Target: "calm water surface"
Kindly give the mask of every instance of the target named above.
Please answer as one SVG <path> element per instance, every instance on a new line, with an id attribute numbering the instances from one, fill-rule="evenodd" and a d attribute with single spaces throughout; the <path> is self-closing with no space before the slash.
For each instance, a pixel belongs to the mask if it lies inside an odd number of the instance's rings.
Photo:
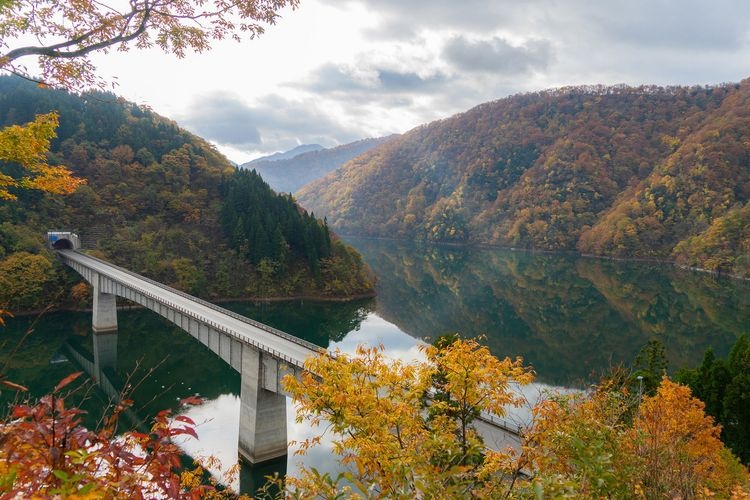
<path id="1" fill-rule="evenodd" d="M 378 276 L 378 299 L 344 304 L 301 302 L 277 304 L 229 303 L 225 307 L 323 346 L 352 351 L 357 344 L 383 342 L 391 355 L 409 359 L 417 355 L 419 341 L 454 331 L 472 337 L 480 335 L 496 356 L 522 356 L 539 374 L 533 391 L 548 386 L 570 388 L 584 387 L 614 363 L 630 362 L 643 344 L 653 337 L 664 341 L 671 370 L 700 363 L 704 350 L 711 345 L 719 356 L 725 355 L 739 334 L 750 332 L 750 284 L 658 265 L 605 261 L 556 255 L 424 245 L 385 241 L 350 239 Z M 207 403 L 188 412 L 198 423 L 199 440 L 183 445 L 190 455 L 214 455 L 227 467 L 235 462 L 239 414 L 239 375 L 199 342 L 148 310 L 119 311 L 117 371 L 111 375 L 113 385 L 136 384 L 134 420 L 145 420 L 161 409 L 176 406 L 177 399 L 199 393 Z M 77 356 L 92 357 L 90 313 L 54 313 L 41 318 L 19 347 L 19 340 L 32 324 L 34 318 L 20 318 L 7 322 L 0 352 L 12 380 L 28 386 L 33 396 L 45 395 L 63 377 L 78 368 L 72 360 Z M 247 490 L 273 470 L 293 472 L 301 458 L 290 455 L 286 461 L 261 470 L 243 470 L 242 489 Z M 82 388 L 79 401 L 89 412 L 88 425 L 95 425 L 108 399 L 101 391 Z M 300 440 L 315 433 L 304 424 L 295 424 L 293 408 L 288 406 L 289 439 Z M 322 469 L 333 469 L 333 462 L 324 448 L 303 460 Z M 0 394 L 4 406 L 14 397 L 6 391 Z"/>

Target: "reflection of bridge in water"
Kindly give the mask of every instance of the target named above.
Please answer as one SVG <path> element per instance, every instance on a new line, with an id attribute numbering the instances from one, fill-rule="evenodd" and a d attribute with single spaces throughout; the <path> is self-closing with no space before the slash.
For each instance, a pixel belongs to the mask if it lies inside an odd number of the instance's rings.
<path id="1" fill-rule="evenodd" d="M 76 234 L 64 232 L 49 232 L 48 239 L 51 247 L 56 250 L 61 261 L 82 275 L 93 286 L 93 321 L 95 361 L 94 372 L 100 374 L 103 367 L 114 366 L 117 344 L 117 320 L 116 297 L 120 296 L 154 311 L 192 335 L 219 356 L 241 375 L 240 413 L 238 453 L 241 459 L 251 464 L 274 460 L 287 454 L 286 394 L 281 385 L 281 380 L 287 373 L 298 377 L 304 369 L 304 361 L 310 356 L 320 351 L 319 347 L 300 339 L 96 258 L 77 251 L 80 245 Z M 503 449 L 508 446 L 519 447 L 519 438 L 515 428 L 502 421 L 485 416 L 476 422 L 476 427 L 490 449 Z"/>

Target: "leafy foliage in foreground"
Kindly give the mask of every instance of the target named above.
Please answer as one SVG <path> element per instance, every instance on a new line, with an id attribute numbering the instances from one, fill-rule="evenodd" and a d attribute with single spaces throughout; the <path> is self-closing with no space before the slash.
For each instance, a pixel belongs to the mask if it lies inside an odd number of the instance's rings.
<path id="1" fill-rule="evenodd" d="M 486 244 L 550 250 L 573 250 L 600 255 L 674 259 L 681 263 L 746 276 L 750 271 L 750 250 L 745 221 L 750 200 L 750 158 L 747 146 L 750 136 L 750 80 L 737 84 L 712 87 L 576 87 L 515 96 L 485 104 L 449 118 L 421 126 L 350 161 L 339 170 L 303 188 L 298 194 L 303 205 L 326 217 L 333 228 L 350 234 Z"/>
<path id="2" fill-rule="evenodd" d="M 293 394 L 300 418 L 316 424 L 325 423 L 344 472 L 336 476 L 303 467 L 301 477 L 287 479 L 287 493 L 297 498 L 413 498 L 417 497 L 550 498 L 691 498 L 714 495 L 723 498 L 746 498 L 750 493 L 750 475 L 719 439 L 720 428 L 704 412 L 704 403 L 691 396 L 689 389 L 664 377 L 652 396 L 639 398 L 628 391 L 627 386 L 604 382 L 589 393 L 549 396 L 535 406 L 533 424 L 522 433 L 522 448 L 493 451 L 485 448 L 472 423 L 478 411 L 487 409 L 503 416 L 507 406 L 521 403 L 509 384 L 530 382 L 532 373 L 517 360 L 497 360 L 475 342 L 455 339 L 438 347 L 424 347 L 425 360 L 411 363 L 384 359 L 382 348 L 360 347 L 355 355 L 322 356 L 309 360 L 309 368 L 320 376 L 285 380 L 285 386 Z M 320 437 L 302 443 L 301 453 L 320 444 Z"/>
<path id="3" fill-rule="evenodd" d="M 34 403 L 16 405 L 7 420 L 0 425 L 0 492 L 3 496 L 31 498 L 52 496 L 86 498 L 201 498 L 221 495 L 214 486 L 195 479 L 201 472 L 200 467 L 180 475 L 182 451 L 171 439 L 177 436 L 186 435 L 196 437 L 194 422 L 188 417 L 182 415 L 172 416 L 169 410 L 159 411 L 149 432 L 128 431 L 119 435 L 116 431 L 119 417 L 130 403 L 126 400 L 116 406 L 101 430 L 93 431 L 81 426 L 82 409 L 66 407 L 62 390 L 82 374 L 79 372 L 66 377 L 50 393 Z M 192 397 L 181 401 L 184 405 L 201 403 L 198 398 Z"/>
<path id="4" fill-rule="evenodd" d="M 55 130 L 58 123 L 58 117 L 56 113 L 49 113 L 41 115 L 37 115 L 34 120 L 24 125 L 11 125 L 0 130 L 0 161 L 18 164 L 16 168 L 9 166 L 0 170 L 0 199 L 15 200 L 14 189 L 32 189 L 55 194 L 70 194 L 80 185 L 86 182 L 72 176 L 70 170 L 63 166 L 52 166 L 47 163 L 47 155 L 49 151 L 51 141 L 56 135 Z M 18 170 L 18 166 L 23 170 L 15 176 L 9 171 Z"/>
<path id="5" fill-rule="evenodd" d="M 334 357 L 321 356 L 310 359 L 307 368 L 319 376 L 303 375 L 302 379 L 287 378 L 284 385 L 292 394 L 297 405 L 297 420 L 309 419 L 314 426 L 326 421 L 334 439 L 334 450 L 350 473 L 336 480 L 312 470 L 303 470 L 301 478 L 287 478 L 290 490 L 303 497 L 312 491 L 340 488 L 347 492 L 350 486 L 338 485 L 338 480 L 347 479 L 364 497 L 413 498 L 420 496 L 466 497 L 469 493 L 487 496 L 502 490 L 503 485 L 485 481 L 500 469 L 517 474 L 511 455 L 485 450 L 481 438 L 471 424 L 479 411 L 490 411 L 503 416 L 507 405 L 518 406 L 523 402 L 510 388 L 511 383 L 529 383 L 533 377 L 529 369 L 522 366 L 521 360 L 499 360 L 474 341 L 456 341 L 443 348 L 424 346 L 423 352 L 427 360 L 421 363 L 406 363 L 385 359 L 382 346 L 373 348 L 360 347 L 352 358 L 337 351 Z M 317 438 L 301 444 L 303 453 L 318 442 Z M 425 411 L 425 398 L 432 400 L 429 413 Z"/>

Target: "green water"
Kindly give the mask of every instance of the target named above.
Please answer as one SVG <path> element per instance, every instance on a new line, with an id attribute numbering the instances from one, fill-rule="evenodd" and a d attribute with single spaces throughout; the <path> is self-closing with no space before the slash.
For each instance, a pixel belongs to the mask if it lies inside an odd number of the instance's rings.
<path id="1" fill-rule="evenodd" d="M 671 370 L 698 364 L 706 348 L 712 346 L 718 355 L 725 355 L 740 333 L 750 333 L 750 283 L 680 269 L 667 265 L 603 260 L 571 256 L 445 246 L 429 246 L 398 242 L 352 239 L 351 243 L 358 248 L 379 277 L 377 313 L 413 336 L 426 337 L 454 330 L 466 336 L 485 335 L 485 342 L 497 356 L 521 356 L 536 368 L 539 380 L 554 385 L 582 385 L 597 379 L 596 375 L 619 362 L 629 363 L 649 339 L 658 338 L 665 344 Z"/>
<path id="2" fill-rule="evenodd" d="M 700 363 L 704 350 L 711 345 L 719 356 L 725 355 L 739 334 L 750 333 L 750 284 L 652 264 L 616 262 L 556 255 L 411 244 L 388 241 L 350 239 L 378 276 L 378 299 L 346 303 L 297 302 L 265 304 L 242 302 L 222 305 L 235 311 L 325 347 L 335 346 L 350 352 L 358 342 L 381 342 L 397 356 L 413 356 L 418 340 L 456 331 L 466 336 L 484 335 L 483 340 L 497 356 L 521 356 L 535 368 L 540 384 L 579 388 L 597 379 L 597 374 L 620 362 L 630 362 L 643 344 L 656 337 L 665 344 L 671 370 Z M 145 421 L 162 408 L 174 408 L 178 399 L 195 393 L 207 398 L 207 404 L 192 414 L 203 423 L 198 430 L 202 453 L 220 455 L 229 466 L 236 459 L 236 430 L 239 408 L 239 375 L 195 339 L 149 310 L 120 310 L 116 368 L 111 382 L 120 387 L 127 383 L 137 387 L 131 393 L 137 418 Z M 28 386 L 31 397 L 46 394 L 66 375 L 81 368 L 72 361 L 71 351 L 92 360 L 93 344 L 90 329 L 90 313 L 58 312 L 35 318 L 27 317 L 10 320 L 2 332 L 0 361 L 11 380 Z M 89 411 L 86 424 L 95 426 L 109 398 L 84 384 L 70 400 Z M 293 410 L 288 406 L 289 439 L 299 439 L 316 432 L 294 421 Z M 255 471 L 243 470 L 243 489 L 270 471 Z M 334 463 L 323 449 L 306 460 L 318 466 Z M 290 456 L 287 464 L 276 465 L 279 472 L 294 471 L 297 458 Z M 0 392 L 3 409 L 16 399 L 14 392 Z M 190 454 L 201 454 L 190 447 Z"/>

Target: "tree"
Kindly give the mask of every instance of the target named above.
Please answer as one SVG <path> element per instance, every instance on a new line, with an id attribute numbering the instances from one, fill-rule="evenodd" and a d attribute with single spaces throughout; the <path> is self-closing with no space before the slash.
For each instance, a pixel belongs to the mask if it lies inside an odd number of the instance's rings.
<path id="1" fill-rule="evenodd" d="M 132 46 L 142 49 L 155 46 L 180 58 L 190 51 L 201 52 L 209 49 L 212 41 L 228 38 L 239 40 L 242 33 L 252 39 L 264 32 L 264 24 L 274 24 L 279 16 L 278 11 L 287 6 L 296 7 L 299 0 L 218 0 L 207 2 L 196 0 L 132 0 L 128 2 L 104 2 L 88 0 L 73 2 L 60 2 L 49 0 L 5 0 L 0 5 L 0 69 L 24 75 L 29 73 L 19 62 L 23 57 L 36 57 L 41 71 L 41 81 L 50 85 L 79 88 L 103 83 L 95 76 L 95 68 L 88 55 L 96 51 L 107 52 L 111 50 L 126 51 Z M 37 45 L 24 45 L 28 39 L 37 40 Z"/>
<path id="2" fill-rule="evenodd" d="M 677 380 L 689 386 L 695 395 L 705 403 L 706 412 L 722 425 L 722 439 L 746 465 L 750 462 L 750 340 L 746 334 L 737 339 L 727 359 L 717 359 L 710 347 L 706 352 L 702 365 L 694 369 L 684 369 L 677 373 Z"/>
<path id="3" fill-rule="evenodd" d="M 17 252 L 0 261 L 0 305 L 14 310 L 42 308 L 49 304 L 51 298 L 45 295 L 52 291 L 56 281 L 57 275 L 52 262 L 43 255 L 37 255 L 26 252 Z"/>
<path id="4" fill-rule="evenodd" d="M 595 498 L 607 497 L 676 498 L 692 498 L 715 495 L 726 499 L 738 488 L 750 486 L 748 472 L 719 440 L 720 429 L 704 411 L 703 403 L 691 395 L 689 388 L 671 381 L 665 375 L 653 395 L 644 397 L 641 402 L 629 392 L 627 386 L 601 385 L 591 393 L 552 398 L 535 408 L 534 426 L 527 436 L 529 451 L 536 475 L 533 479 L 539 489 L 551 496 Z"/>
<path id="5" fill-rule="evenodd" d="M 302 468 L 300 477 L 286 478 L 287 495 L 298 498 L 692 498 L 710 496 L 746 498 L 750 484 L 748 472 L 718 439 L 719 429 L 704 412 L 702 403 L 690 395 L 690 390 L 663 377 L 653 396 L 635 397 L 624 383 L 604 382 L 590 392 L 551 396 L 536 405 L 533 425 L 523 432 L 521 452 L 486 450 L 470 422 L 477 412 L 487 410 L 503 415 L 507 407 L 520 404 L 520 397 L 509 387 L 510 382 L 527 383 L 532 373 L 517 360 L 499 360 L 476 342 L 451 336 L 439 340 L 435 346 L 423 346 L 424 360 L 410 363 L 385 358 L 382 347 L 359 347 L 355 355 L 320 355 L 307 361 L 310 372 L 299 379 L 287 377 L 283 384 L 296 401 L 298 422 L 307 418 L 314 426 L 324 422 L 333 439 L 333 449 L 345 471 L 335 477 L 312 468 Z M 321 441 L 319 436 L 301 444 L 302 454 Z M 521 470 L 531 476 L 526 479 L 518 477 Z"/>
<path id="6" fill-rule="evenodd" d="M 58 117 L 56 113 L 36 115 L 35 121 L 22 125 L 12 125 L 0 130 L 0 161 L 18 164 L 22 169 L 12 166 L 3 166 L 0 170 L 0 199 L 15 200 L 17 196 L 11 191 L 21 189 L 30 189 L 57 194 L 69 194 L 75 191 L 79 185 L 84 184 L 85 180 L 74 177 L 69 169 L 63 166 L 52 166 L 46 163 L 51 141 L 56 135 L 55 130 L 58 124 Z"/>
<path id="7" fill-rule="evenodd" d="M 651 339 L 640 350 L 633 362 L 633 368 L 635 369 L 630 378 L 631 387 L 644 394 L 653 395 L 659 386 L 662 378 L 666 371 L 668 363 L 666 356 L 666 350 L 664 344 L 658 339 Z"/>
<path id="8" fill-rule="evenodd" d="M 512 453 L 486 450 L 467 416 L 483 410 L 504 416 L 507 406 L 519 406 L 523 401 L 510 388 L 511 382 L 526 384 L 534 378 L 529 368 L 523 366 L 521 360 L 498 360 L 474 340 L 457 340 L 444 347 L 423 346 L 424 361 L 408 363 L 386 359 L 382 347 L 359 347 L 355 356 L 349 356 L 339 352 L 314 357 L 307 362 L 308 373 L 299 380 L 289 377 L 283 382 L 298 406 L 298 420 L 307 419 L 315 426 L 325 421 L 333 437 L 334 451 L 348 471 L 336 478 L 313 469 L 303 469 L 301 478 L 287 478 L 289 489 L 304 497 L 314 492 L 331 492 L 343 488 L 356 488 L 363 496 L 393 498 L 490 496 L 506 490 L 508 486 L 490 479 L 503 473 L 510 475 L 518 471 Z M 435 389 L 451 397 L 432 400 L 429 413 L 423 409 L 423 401 Z M 320 437 L 302 443 L 302 453 L 317 444 Z M 339 484 L 345 478 L 352 486 Z"/>

